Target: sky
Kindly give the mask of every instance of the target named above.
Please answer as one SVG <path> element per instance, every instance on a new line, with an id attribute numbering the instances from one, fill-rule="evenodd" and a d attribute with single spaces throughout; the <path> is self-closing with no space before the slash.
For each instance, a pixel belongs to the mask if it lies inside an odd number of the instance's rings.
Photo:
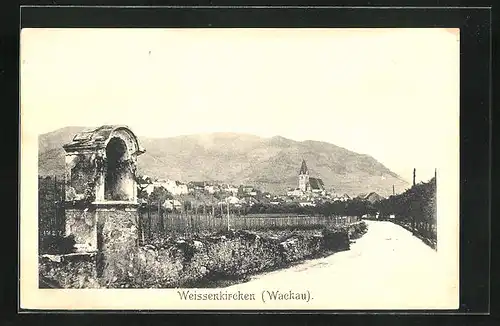
<path id="1" fill-rule="evenodd" d="M 142 137 L 166 137 L 206 132 L 241 132 L 266 137 L 278 135 L 299 141 L 310 140 L 326 141 L 356 152 L 370 155 L 407 180 L 411 181 L 413 168 L 417 168 L 417 181 L 426 181 L 434 175 L 434 169 L 445 168 L 458 149 L 459 125 L 459 29 L 430 29 L 23 29 L 21 36 L 21 122 L 33 136 L 67 126 L 97 126 L 105 124 L 125 124 Z"/>

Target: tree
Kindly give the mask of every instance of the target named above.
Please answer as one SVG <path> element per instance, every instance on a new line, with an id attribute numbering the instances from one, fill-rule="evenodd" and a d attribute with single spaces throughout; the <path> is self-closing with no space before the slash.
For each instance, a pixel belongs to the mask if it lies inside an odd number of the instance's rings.
<path id="1" fill-rule="evenodd" d="M 158 202 L 162 203 L 166 200 L 172 200 L 173 198 L 172 194 L 167 190 L 163 187 L 155 187 L 152 192 L 149 196 L 149 198 L 148 198 L 150 202 Z"/>
<path id="2" fill-rule="evenodd" d="M 149 196 L 146 190 L 140 187 L 137 187 L 137 198 L 142 199 L 148 199 Z"/>
<path id="3" fill-rule="evenodd" d="M 363 215 L 368 213 L 367 206 L 367 202 L 363 201 L 359 199 L 354 199 L 352 200 L 347 202 L 346 209 L 346 211 L 347 215 L 352 216 L 357 216 L 359 217 Z"/>
<path id="4" fill-rule="evenodd" d="M 237 197 L 240 198 L 244 197 L 245 195 L 245 191 L 244 193 L 243 187 L 241 184 L 238 188 L 237 193 Z"/>

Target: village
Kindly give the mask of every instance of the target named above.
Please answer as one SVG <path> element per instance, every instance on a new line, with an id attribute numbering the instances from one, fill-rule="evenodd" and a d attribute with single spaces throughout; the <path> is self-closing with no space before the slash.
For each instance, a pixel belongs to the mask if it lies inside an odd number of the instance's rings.
<path id="1" fill-rule="evenodd" d="M 327 190 L 321 178 L 310 176 L 306 161 L 303 160 L 298 173 L 297 188 L 289 188 L 286 193 L 276 194 L 264 191 L 252 185 L 235 185 L 222 182 L 206 181 L 193 181 L 185 183 L 177 180 L 159 179 L 144 175 L 138 178 L 138 185 L 139 191 L 138 200 L 140 204 L 144 205 L 148 204 L 148 200 L 154 192 L 163 193 L 162 207 L 167 210 L 175 212 L 209 206 L 213 207 L 228 206 L 234 209 L 248 208 L 259 204 L 278 207 L 294 205 L 300 207 L 315 207 L 324 203 L 345 202 L 354 199 L 375 203 L 385 198 L 375 192 L 363 193 L 353 198 L 346 193 L 340 194 Z"/>

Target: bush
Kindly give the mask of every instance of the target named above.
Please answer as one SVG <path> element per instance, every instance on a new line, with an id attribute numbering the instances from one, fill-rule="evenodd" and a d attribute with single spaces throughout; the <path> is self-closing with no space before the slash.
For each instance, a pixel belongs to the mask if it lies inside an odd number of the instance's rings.
<path id="1" fill-rule="evenodd" d="M 77 256 L 58 256 L 56 260 L 42 255 L 39 259 L 39 273 L 40 287 L 45 288 L 49 287 L 56 288 L 100 288 L 98 281 L 96 269 L 95 255 L 86 255 L 82 254 Z"/>
<path id="2" fill-rule="evenodd" d="M 360 238 L 363 235 L 367 232 L 367 226 L 365 222 L 361 222 L 359 223 L 355 223 L 349 226 L 348 233 L 349 238 L 352 240 Z"/>
<path id="3" fill-rule="evenodd" d="M 197 236 L 190 239 L 180 238 L 176 240 L 170 238 L 157 242 L 155 246 L 146 246 L 139 248 L 128 275 L 129 279 L 116 283 L 121 287 L 128 282 L 130 287 L 184 287 L 209 286 L 223 280 L 230 280 L 241 279 L 256 273 L 276 269 L 304 259 L 318 256 L 337 251 L 349 249 L 349 238 L 347 230 L 338 230 L 331 231 L 325 229 L 321 235 L 304 235 L 297 231 L 287 233 L 277 237 L 259 235 L 255 233 L 246 231 L 221 231 L 206 237 Z"/>
<path id="4" fill-rule="evenodd" d="M 40 254 L 62 254 L 75 252 L 74 251 L 75 240 L 73 235 L 67 236 L 59 236 L 49 235 L 41 238 L 39 244 L 39 250 Z"/>
<path id="5" fill-rule="evenodd" d="M 302 260 L 322 256 L 338 251 L 348 250 L 350 237 L 360 237 L 366 230 L 366 224 L 362 222 L 348 226 L 340 227 L 333 230 L 325 229 L 318 229 L 314 231 L 278 231 L 268 230 L 264 232 L 234 231 L 222 231 L 207 235 L 196 235 L 189 238 L 185 237 L 169 237 L 155 240 L 154 243 L 138 247 L 128 254 L 129 259 L 123 259 L 119 269 L 111 277 L 101 278 L 100 282 L 102 286 L 113 288 L 162 288 L 185 287 L 204 287 L 217 286 L 221 283 L 230 280 L 241 280 L 253 274 L 281 268 Z"/>
<path id="6" fill-rule="evenodd" d="M 332 250 L 334 249 L 341 250 L 348 250 L 349 248 L 349 236 L 347 232 L 338 230 L 332 230 L 324 229 L 322 232 L 322 236 L 323 234 L 325 248 Z"/>

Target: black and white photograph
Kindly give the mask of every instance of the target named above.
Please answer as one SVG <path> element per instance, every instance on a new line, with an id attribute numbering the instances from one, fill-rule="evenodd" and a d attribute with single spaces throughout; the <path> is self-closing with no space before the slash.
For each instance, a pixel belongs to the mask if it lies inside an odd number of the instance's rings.
<path id="1" fill-rule="evenodd" d="M 21 222 L 22 292 L 27 305 L 43 309 L 451 309 L 458 307 L 459 167 L 459 29 L 425 28 L 209 29 L 200 28 L 156 29 L 69 29 L 22 29 L 20 54 L 23 203 Z"/>

